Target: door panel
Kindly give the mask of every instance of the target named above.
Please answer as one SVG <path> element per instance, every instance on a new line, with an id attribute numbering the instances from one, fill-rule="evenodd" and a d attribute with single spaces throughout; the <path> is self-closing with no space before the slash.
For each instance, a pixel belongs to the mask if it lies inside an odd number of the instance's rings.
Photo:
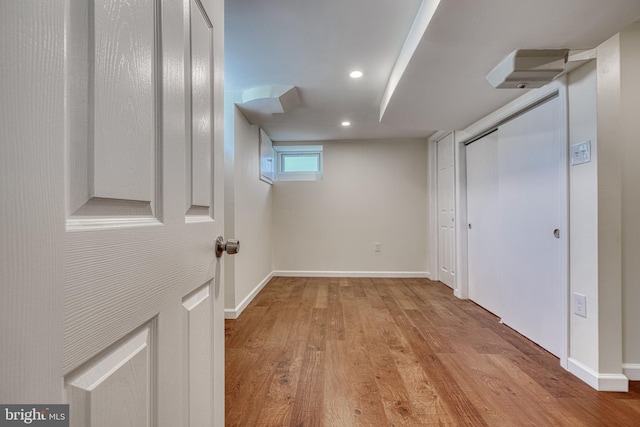
<path id="1" fill-rule="evenodd" d="M 65 87 L 69 103 L 67 107 L 70 192 L 68 203 L 69 213 L 74 216 L 151 215 L 154 209 L 155 191 L 157 182 L 155 157 L 158 147 L 156 114 L 159 68 L 156 35 L 158 24 L 158 6 L 154 0 L 144 0 L 128 3 L 106 0 L 91 2 L 71 0 L 69 4 L 66 69 L 69 70 Z"/>
<path id="2" fill-rule="evenodd" d="M 213 79 L 212 70 L 213 53 L 211 24 L 199 2 L 191 0 L 190 17 L 191 38 L 190 43 L 191 60 L 187 64 L 187 74 L 190 84 L 188 108 L 191 114 L 190 127 L 190 141 L 188 141 L 187 170 L 188 175 L 187 180 L 188 189 L 187 194 L 191 197 L 188 201 L 188 213 L 208 215 L 210 205 L 212 180 L 211 169 L 212 160 L 211 141 L 213 124 L 211 120 Z"/>
<path id="3" fill-rule="evenodd" d="M 560 99 L 557 97 L 501 126 L 499 131 L 500 157 L 500 224 L 503 231 L 501 235 L 500 266 L 504 300 L 510 302 L 504 306 L 503 321 L 510 326 L 557 356 L 561 355 L 563 342 L 564 320 L 564 294 L 566 287 L 561 267 L 566 260 L 563 243 L 566 232 L 563 228 L 562 206 L 566 201 L 565 190 L 562 186 L 565 169 L 564 163 L 566 146 L 561 117 Z M 554 237 L 554 229 L 560 229 L 560 238 Z"/>
<path id="4" fill-rule="evenodd" d="M 437 142 L 437 151 L 438 159 L 437 163 L 438 173 L 437 195 L 438 207 L 438 249 L 439 253 L 438 260 L 438 279 L 450 287 L 454 287 L 455 265 L 455 228 L 454 175 L 454 143 L 453 134 L 451 134 Z"/>
<path id="5" fill-rule="evenodd" d="M 500 243 L 500 227 L 498 144 L 498 133 L 494 132 L 466 146 L 467 190 L 468 230 L 468 290 L 470 299 L 498 316 L 502 314 L 499 276 L 499 261 L 497 255 Z"/>
<path id="6" fill-rule="evenodd" d="M 82 368 L 68 383 L 68 402 L 74 409 L 73 425 L 98 427 L 124 426 L 148 426 L 153 425 L 152 397 L 155 393 L 152 382 L 155 351 L 152 347 L 153 322 L 124 340 L 114 348 Z"/>
<path id="7" fill-rule="evenodd" d="M 155 108 L 158 69 L 155 31 L 158 24 L 156 0 L 138 0 L 131 2 L 123 2 L 115 0 L 95 0 L 89 3 L 89 25 L 87 34 L 90 41 L 88 101 L 89 109 L 88 131 L 93 161 L 90 168 L 93 176 L 91 181 L 92 197 L 121 200 L 150 201 L 154 190 L 156 137 Z"/>
<path id="8" fill-rule="evenodd" d="M 212 375 L 211 362 L 212 336 L 211 326 L 212 318 L 212 307 L 210 289 L 212 284 L 208 283 L 197 291 L 183 299 L 183 314 L 182 324 L 183 330 L 184 360 L 185 364 L 183 377 L 186 379 L 185 390 L 189 406 L 186 411 L 188 418 L 187 426 L 204 426 L 211 425 L 213 412 L 211 402 Z"/>

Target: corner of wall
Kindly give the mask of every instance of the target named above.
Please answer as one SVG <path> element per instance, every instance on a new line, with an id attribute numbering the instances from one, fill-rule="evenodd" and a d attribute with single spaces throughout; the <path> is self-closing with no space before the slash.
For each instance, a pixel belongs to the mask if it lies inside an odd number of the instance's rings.
<path id="1" fill-rule="evenodd" d="M 598 372 L 617 374 L 622 372 L 622 247 L 621 243 L 622 229 L 622 175 L 621 170 L 623 154 L 621 139 L 621 110 L 620 33 L 598 46 L 597 51 L 597 177 L 598 195 L 597 199 L 598 277 L 597 313 L 598 321 Z"/>
<path id="2" fill-rule="evenodd" d="M 640 289 L 637 279 L 640 275 L 640 265 L 637 261 L 640 255 L 640 225 L 637 220 L 640 215 L 640 195 L 638 191 L 638 182 L 640 182 L 640 169 L 637 165 L 637 160 L 640 155 L 640 144 L 638 144 L 638 111 L 640 111 L 640 43 L 640 21 L 630 26 L 621 33 L 621 108 L 622 112 L 621 129 L 621 138 L 624 154 L 622 160 L 622 249 L 623 349 L 623 370 L 631 379 L 640 380 L 640 312 L 637 308 L 640 303 Z"/>
<path id="3" fill-rule="evenodd" d="M 264 279 L 260 281 L 254 289 L 246 295 L 244 299 L 236 306 L 232 308 L 225 308 L 225 319 L 237 319 L 244 310 L 258 294 L 274 276 L 274 272 L 270 272 Z"/>
<path id="4" fill-rule="evenodd" d="M 628 392 L 629 386 L 627 376 L 621 373 L 619 374 L 603 374 L 596 371 L 576 360 L 572 358 L 568 358 L 568 370 L 574 375 L 593 388 L 598 391 L 623 392 Z"/>
<path id="5" fill-rule="evenodd" d="M 225 218 L 224 227 L 224 232 L 225 236 L 235 236 L 235 172 L 234 167 L 235 145 L 235 102 L 238 94 L 233 93 L 225 93 L 224 102 L 224 214 Z M 224 268 L 225 307 L 231 307 L 235 306 L 235 259 L 232 257 L 225 257 Z"/>
<path id="6" fill-rule="evenodd" d="M 227 238 L 235 238 L 241 241 L 241 249 L 238 254 L 225 259 L 225 313 L 233 319 L 234 313 L 239 314 L 259 290 L 255 291 L 256 287 L 265 286 L 264 277 L 269 275 L 273 269 L 271 252 L 272 234 L 272 194 L 270 185 L 259 179 L 259 136 L 258 127 L 249 123 L 234 103 L 240 95 L 231 93 L 225 98 L 225 123 L 227 130 L 225 137 L 225 233 Z"/>

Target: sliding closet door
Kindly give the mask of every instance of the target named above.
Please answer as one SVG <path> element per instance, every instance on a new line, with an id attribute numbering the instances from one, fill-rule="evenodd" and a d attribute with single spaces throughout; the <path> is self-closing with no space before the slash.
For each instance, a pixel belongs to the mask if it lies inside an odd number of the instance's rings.
<path id="1" fill-rule="evenodd" d="M 566 200 L 565 175 L 565 138 L 560 101 L 557 97 L 501 126 L 498 133 L 499 146 L 500 196 L 500 277 L 503 305 L 501 314 L 503 322 L 559 357 L 564 339 L 565 324 L 564 320 L 565 288 L 564 266 L 566 262 L 564 218 Z"/>
<path id="2" fill-rule="evenodd" d="M 499 234 L 500 228 L 498 150 L 498 133 L 494 132 L 466 146 L 467 174 L 468 246 L 468 284 L 469 298 L 478 304 L 497 315 L 501 314 L 501 302 L 499 278 L 499 263 L 497 255 L 499 244 Z"/>

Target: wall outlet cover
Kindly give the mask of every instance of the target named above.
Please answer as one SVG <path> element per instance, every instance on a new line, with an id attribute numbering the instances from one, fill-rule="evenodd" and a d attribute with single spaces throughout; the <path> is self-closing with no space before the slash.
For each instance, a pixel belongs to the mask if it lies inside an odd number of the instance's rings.
<path id="1" fill-rule="evenodd" d="M 574 313 L 579 316 L 587 318 L 586 317 L 586 296 L 581 294 L 575 293 L 574 294 Z"/>

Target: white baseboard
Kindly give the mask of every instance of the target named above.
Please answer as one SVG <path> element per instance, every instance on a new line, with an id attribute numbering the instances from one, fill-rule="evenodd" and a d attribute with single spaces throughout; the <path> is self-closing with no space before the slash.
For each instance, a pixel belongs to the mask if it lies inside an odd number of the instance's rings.
<path id="1" fill-rule="evenodd" d="M 624 376 L 625 375 L 629 380 L 634 381 L 640 381 L 640 364 L 622 364 Z"/>
<path id="2" fill-rule="evenodd" d="M 360 277 L 365 278 L 428 278 L 428 272 L 413 272 L 391 271 L 301 271 L 281 270 L 272 272 L 274 277 L 343 277 L 356 278 Z"/>
<path id="3" fill-rule="evenodd" d="M 248 294 L 236 308 L 229 309 L 225 308 L 224 312 L 225 316 L 225 319 L 237 319 L 241 313 L 249 304 L 255 297 L 274 276 L 274 272 L 271 272 Z"/>
<path id="4" fill-rule="evenodd" d="M 594 370 L 580 362 L 572 358 L 568 358 L 568 371 L 570 372 L 596 390 L 601 391 L 628 392 L 629 380 L 624 374 L 606 374 L 600 373 Z"/>

